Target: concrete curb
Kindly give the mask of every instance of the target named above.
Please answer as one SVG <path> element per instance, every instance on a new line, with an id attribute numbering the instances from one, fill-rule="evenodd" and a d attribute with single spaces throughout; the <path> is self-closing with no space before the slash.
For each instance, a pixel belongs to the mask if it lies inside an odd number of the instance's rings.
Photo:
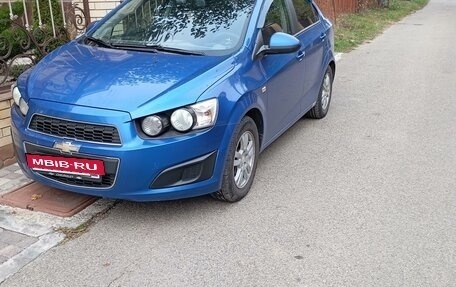
<path id="1" fill-rule="evenodd" d="M 35 259 L 41 254 L 60 243 L 65 237 L 63 234 L 56 232 L 51 233 L 43 235 L 39 237 L 38 241 L 28 247 L 18 254 L 11 258 L 0 266 L 0 284 L 4 281 L 9 277 L 19 271 L 23 267 Z"/>

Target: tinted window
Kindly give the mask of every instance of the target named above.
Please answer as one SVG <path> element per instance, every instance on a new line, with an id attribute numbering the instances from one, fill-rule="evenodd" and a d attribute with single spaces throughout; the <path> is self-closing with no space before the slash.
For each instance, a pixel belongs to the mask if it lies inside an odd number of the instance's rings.
<path id="1" fill-rule="evenodd" d="M 290 33 L 291 32 L 288 13 L 284 0 L 275 0 L 271 5 L 267 13 L 265 23 L 265 27 L 272 26 L 276 27 L 274 28 L 281 31 L 280 32 Z"/>
<path id="2" fill-rule="evenodd" d="M 318 21 L 318 18 L 314 9 L 314 8 L 311 3 L 307 0 L 292 0 L 297 15 L 297 19 L 300 25 L 297 29 L 301 30 L 309 26 Z"/>
<path id="3" fill-rule="evenodd" d="M 272 3 L 266 15 L 265 24 L 262 30 L 263 38 L 264 42 L 268 44 L 269 40 L 273 33 L 278 32 L 282 32 L 286 33 L 291 34 L 291 28 L 288 11 L 285 4 L 285 0 L 276 0 L 272 2 Z"/>

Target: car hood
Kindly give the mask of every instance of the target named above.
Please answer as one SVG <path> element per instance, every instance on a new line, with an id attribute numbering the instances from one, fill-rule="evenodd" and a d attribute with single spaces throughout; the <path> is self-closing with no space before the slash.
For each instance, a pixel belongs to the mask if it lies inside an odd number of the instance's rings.
<path id="1" fill-rule="evenodd" d="M 28 76 L 24 84 L 28 98 L 45 100 L 68 104 L 124 111 L 128 112 L 134 117 L 142 115 L 135 115 L 142 107 L 146 106 L 147 113 L 153 113 L 195 102 L 204 91 L 230 70 L 230 65 L 215 66 L 223 62 L 226 57 L 216 56 L 200 56 L 132 51 L 94 47 L 83 45 L 73 42 L 56 50 L 39 62 L 30 73 L 26 73 Z"/>

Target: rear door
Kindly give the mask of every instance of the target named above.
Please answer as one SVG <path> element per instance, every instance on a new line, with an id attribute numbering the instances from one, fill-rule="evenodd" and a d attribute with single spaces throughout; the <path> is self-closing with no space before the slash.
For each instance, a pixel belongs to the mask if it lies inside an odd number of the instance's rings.
<path id="1" fill-rule="evenodd" d="M 301 109 L 307 111 L 313 104 L 316 101 L 321 83 L 323 67 L 324 51 L 327 39 L 324 28 L 321 22 L 317 11 L 310 0 L 291 0 L 294 8 L 294 13 L 292 13 L 293 20 L 293 28 L 295 36 L 301 41 L 304 54 L 303 60 L 306 68 L 306 74 L 303 83 L 303 94 L 304 96 L 301 103 Z"/>

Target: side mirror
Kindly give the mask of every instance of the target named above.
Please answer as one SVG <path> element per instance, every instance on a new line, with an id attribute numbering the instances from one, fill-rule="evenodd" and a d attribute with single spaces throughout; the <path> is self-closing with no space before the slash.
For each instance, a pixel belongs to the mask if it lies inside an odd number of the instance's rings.
<path id="1" fill-rule="evenodd" d="M 301 46 L 301 42 L 295 37 L 291 35 L 281 32 L 275 32 L 271 37 L 268 45 L 263 45 L 259 50 L 256 56 L 261 56 L 267 54 L 282 54 L 296 52 Z"/>

